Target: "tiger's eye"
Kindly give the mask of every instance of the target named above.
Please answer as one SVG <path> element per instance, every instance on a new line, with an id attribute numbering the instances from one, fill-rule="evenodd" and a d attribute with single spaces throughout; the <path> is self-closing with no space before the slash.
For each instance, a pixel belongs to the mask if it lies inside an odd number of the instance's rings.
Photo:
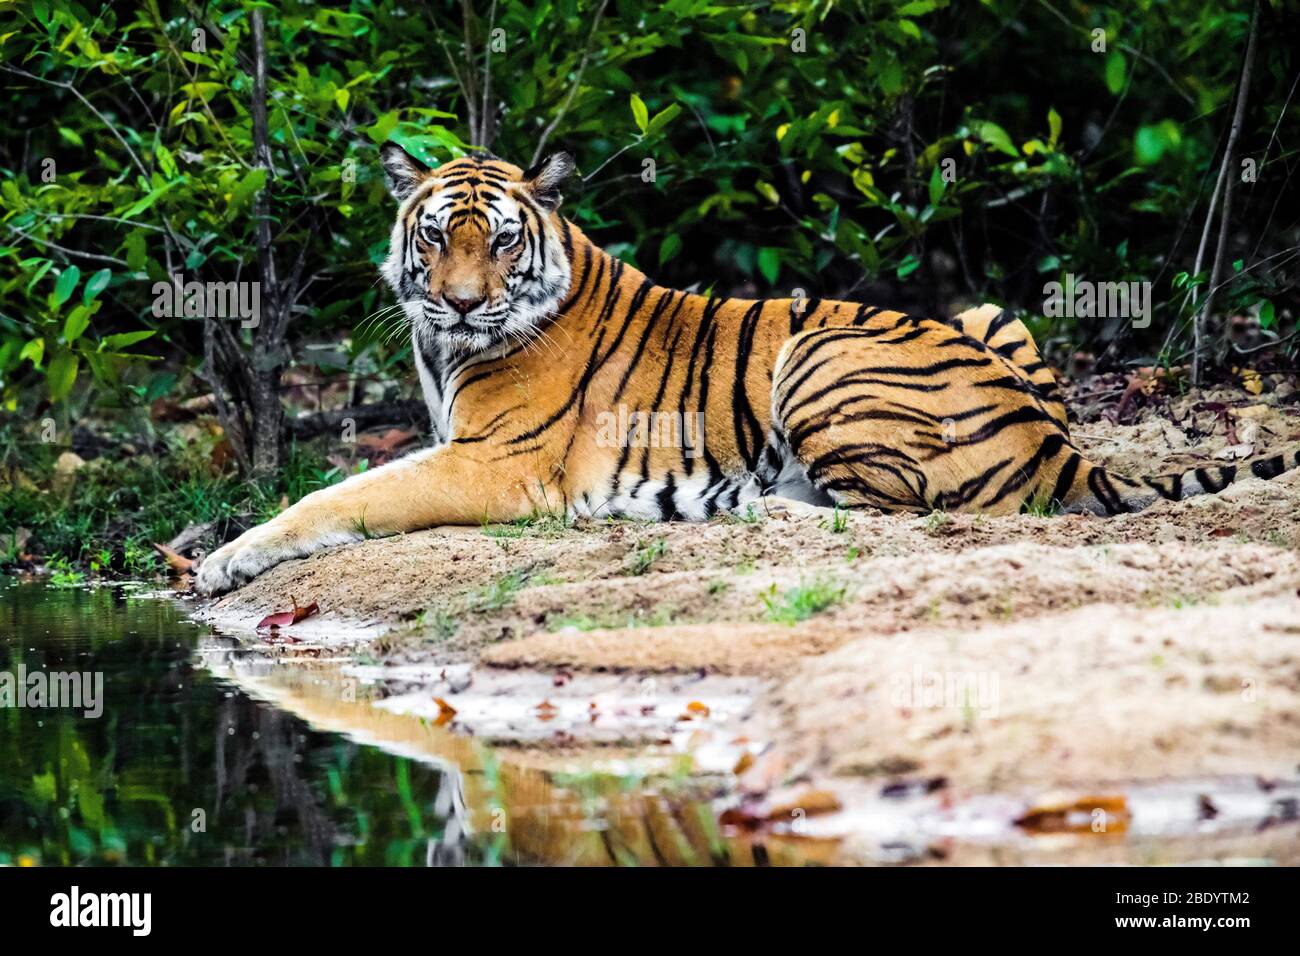
<path id="1" fill-rule="evenodd" d="M 426 224 L 420 227 L 420 238 L 426 243 L 437 246 L 441 246 L 443 239 L 440 230 L 435 226 L 431 224 Z"/>
<path id="2" fill-rule="evenodd" d="M 517 243 L 520 234 L 516 231 L 499 234 L 494 242 L 494 246 L 497 252 L 505 251 L 511 248 Z"/>

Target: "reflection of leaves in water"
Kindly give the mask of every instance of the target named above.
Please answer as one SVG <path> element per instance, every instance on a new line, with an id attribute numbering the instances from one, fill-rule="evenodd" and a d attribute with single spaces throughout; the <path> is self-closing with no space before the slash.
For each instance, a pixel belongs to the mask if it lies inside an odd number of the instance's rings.
<path id="1" fill-rule="evenodd" d="M 0 670 L 16 671 L 20 661 L 30 670 L 104 672 L 104 714 L 97 720 L 85 719 L 79 710 L 0 710 L 0 864 L 31 861 L 43 863 L 405 865 L 462 860 L 463 848 L 443 846 L 440 790 L 455 785 L 437 769 L 310 729 L 304 722 L 250 699 L 190 664 L 193 640 L 200 632 L 165 602 L 129 599 L 114 591 L 54 591 L 29 584 L 0 589 Z M 469 848 L 469 859 L 492 863 L 496 850 Z"/>

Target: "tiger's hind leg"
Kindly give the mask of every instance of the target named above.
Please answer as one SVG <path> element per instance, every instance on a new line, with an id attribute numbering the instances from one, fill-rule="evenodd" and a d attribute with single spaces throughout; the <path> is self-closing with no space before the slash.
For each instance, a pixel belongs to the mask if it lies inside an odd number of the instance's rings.
<path id="1" fill-rule="evenodd" d="M 994 347 L 939 322 L 906 319 L 886 330 L 831 328 L 812 330 L 795 337 L 783 348 L 772 382 L 776 453 L 803 466 L 810 483 L 841 505 L 916 512 L 942 510 L 999 513 L 1015 512 L 1035 500 L 1051 500 L 1059 475 L 1075 453 L 1063 428 L 1032 387 Z"/>

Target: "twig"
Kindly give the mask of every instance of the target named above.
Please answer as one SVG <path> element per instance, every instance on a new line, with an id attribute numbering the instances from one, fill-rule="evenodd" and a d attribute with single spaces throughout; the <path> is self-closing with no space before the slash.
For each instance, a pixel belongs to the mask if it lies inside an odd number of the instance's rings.
<path id="1" fill-rule="evenodd" d="M 427 406 L 421 400 L 400 400 L 319 412 L 288 420 L 289 431 L 298 439 L 312 437 L 341 427 L 350 418 L 358 430 L 381 424 L 412 423 L 420 427 L 427 427 Z"/>
<path id="2" fill-rule="evenodd" d="M 555 116 L 543 131 L 529 165 L 534 167 L 541 157 L 549 139 L 568 110 L 580 85 L 590 55 L 592 44 L 608 1 L 602 0 L 594 18 L 575 77 L 574 82 Z"/>
<path id="3" fill-rule="evenodd" d="M 490 9 L 488 31 L 485 43 L 485 60 L 483 70 L 483 94 L 480 115 L 481 130 L 477 143 L 485 149 L 490 149 L 495 133 L 495 111 L 490 104 L 492 80 L 491 70 L 492 34 L 495 28 L 495 14 L 498 0 L 493 0 Z"/>
<path id="4" fill-rule="evenodd" d="M 608 157 L 590 173 L 582 178 L 581 182 L 585 185 L 592 178 L 619 156 L 634 146 L 644 141 L 644 137 L 639 137 L 616 151 Z"/>
<path id="5" fill-rule="evenodd" d="M 1194 387 L 1200 384 L 1201 343 L 1204 324 L 1211 310 L 1226 254 L 1236 176 L 1230 171 L 1235 162 L 1236 147 L 1244 121 L 1245 108 L 1248 97 L 1255 56 L 1259 13 L 1259 0 L 1256 0 L 1252 13 L 1246 50 L 1233 120 L 1223 160 L 1224 194 L 1222 214 L 1216 252 L 1204 305 L 1195 317 L 1191 378 Z"/>
<path id="6" fill-rule="evenodd" d="M 1153 67 L 1166 81 L 1175 92 L 1192 106 L 1196 105 L 1195 99 L 1188 93 L 1181 88 L 1163 66 L 1146 54 L 1128 44 L 1118 43 L 1116 47 Z M 1040 4 L 1068 27 L 1084 34 L 1088 34 L 1089 30 L 1085 27 L 1074 24 L 1062 13 L 1045 0 L 1037 0 Z"/>
<path id="7" fill-rule="evenodd" d="M 1287 112 L 1300 80 L 1300 72 L 1298 72 L 1279 114 L 1259 166 L 1259 171 L 1262 175 L 1268 161 L 1268 154 L 1275 140 L 1282 121 Z M 1266 236 L 1281 199 L 1287 192 L 1287 187 L 1293 172 L 1290 164 L 1286 164 L 1288 173 L 1287 178 L 1282 187 L 1278 192 L 1256 245 L 1252 253 L 1252 257 L 1257 254 Z"/>
<path id="8" fill-rule="evenodd" d="M 107 263 L 124 267 L 128 267 L 128 263 L 124 260 L 109 256 L 85 252 L 61 246 L 55 243 L 29 234 L 14 226 L 6 226 L 9 230 L 31 241 L 62 253 L 67 256 L 76 256 L 89 260 Z"/>
<path id="9" fill-rule="evenodd" d="M 475 85 L 473 64 L 474 60 L 471 32 L 472 14 L 470 0 L 461 0 L 463 36 L 463 50 L 466 92 L 466 103 L 471 140 L 478 144 L 481 131 L 477 102 L 477 90 Z"/>

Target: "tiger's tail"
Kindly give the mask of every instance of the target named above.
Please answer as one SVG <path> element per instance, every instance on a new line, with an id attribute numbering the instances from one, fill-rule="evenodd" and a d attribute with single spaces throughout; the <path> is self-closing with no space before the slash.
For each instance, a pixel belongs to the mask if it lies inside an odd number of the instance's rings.
<path id="1" fill-rule="evenodd" d="M 1133 478 L 1119 475 L 1089 461 L 1075 451 L 1062 465 L 1052 497 L 1065 513 L 1090 513 L 1103 516 L 1142 510 L 1159 500 L 1179 500 L 1198 495 L 1219 493 L 1234 482 L 1251 476 L 1269 480 L 1300 466 L 1300 445 L 1283 451 L 1267 453 L 1234 464 L 1201 466 L 1179 473 Z"/>

